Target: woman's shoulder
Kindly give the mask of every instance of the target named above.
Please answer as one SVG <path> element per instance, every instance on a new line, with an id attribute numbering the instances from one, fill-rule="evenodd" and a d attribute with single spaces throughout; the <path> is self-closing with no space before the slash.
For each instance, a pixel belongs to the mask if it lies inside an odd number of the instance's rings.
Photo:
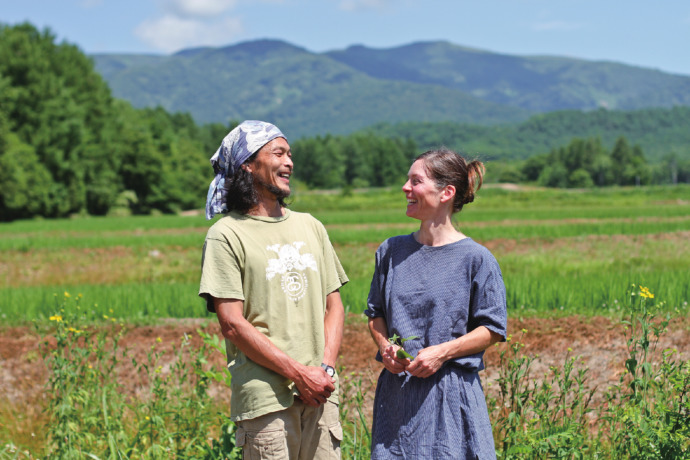
<path id="1" fill-rule="evenodd" d="M 485 246 L 468 237 L 462 240 L 464 243 L 463 252 L 467 258 L 469 258 L 472 262 L 480 265 L 485 263 L 498 265 L 496 258 L 490 250 Z"/>
<path id="2" fill-rule="evenodd" d="M 393 250 L 397 250 L 404 247 L 408 247 L 414 240 L 412 234 L 407 234 L 403 235 L 399 235 L 390 237 L 382 242 L 379 246 L 377 252 L 382 253 L 389 252 Z"/>

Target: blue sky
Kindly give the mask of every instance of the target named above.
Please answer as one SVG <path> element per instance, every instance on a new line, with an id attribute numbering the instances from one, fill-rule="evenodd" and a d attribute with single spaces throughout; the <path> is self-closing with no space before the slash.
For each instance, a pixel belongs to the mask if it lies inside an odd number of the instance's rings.
<path id="1" fill-rule="evenodd" d="M 556 55 L 595 60 L 613 61 L 690 76 L 690 0 L 628 0 L 461 0 L 263 0 L 0 0 L 0 22 L 7 24 L 29 21 L 40 28 L 49 27 L 58 38 L 77 45 L 87 53 L 144 53 L 167 54 L 181 49 L 199 46 L 223 46 L 261 38 L 280 39 L 316 52 L 340 49 L 357 43 L 381 49 L 418 41 L 443 40 L 459 45 L 508 54 L 531 55 Z"/>

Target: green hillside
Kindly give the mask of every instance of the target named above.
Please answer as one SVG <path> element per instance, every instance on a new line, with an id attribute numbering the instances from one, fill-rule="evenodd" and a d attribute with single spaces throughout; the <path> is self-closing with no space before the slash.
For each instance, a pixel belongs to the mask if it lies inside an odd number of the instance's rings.
<path id="1" fill-rule="evenodd" d="M 601 109 L 589 112 L 573 111 L 561 111 L 535 115 L 523 122 L 493 126 L 453 123 L 415 123 L 379 124 L 371 127 L 370 131 L 393 138 L 412 139 L 421 150 L 444 145 L 470 155 L 479 155 L 485 158 L 510 160 L 527 158 L 533 155 L 545 153 L 568 143 L 574 138 L 599 138 L 609 149 L 621 135 L 632 144 L 638 144 L 644 151 L 647 158 L 653 163 L 672 154 L 684 159 L 690 159 L 690 107 L 676 107 L 671 109 L 661 108 L 630 111 L 612 111 Z"/>
<path id="2" fill-rule="evenodd" d="M 198 123 L 218 122 L 225 123 L 234 119 L 265 119 L 276 123 L 293 138 L 316 134 L 344 134 L 383 121 L 393 122 L 412 121 L 452 121 L 488 124 L 525 119 L 529 112 L 519 108 L 498 105 L 454 89 L 441 86 L 374 78 L 323 55 L 316 54 L 280 41 L 261 40 L 222 48 L 202 48 L 184 51 L 168 57 L 116 55 L 93 55 L 97 69 L 107 81 L 115 97 L 126 99 L 136 107 L 161 106 L 171 112 L 189 112 Z"/>
<path id="3" fill-rule="evenodd" d="M 445 42 L 426 42 L 386 49 L 374 49 L 361 46 L 353 46 L 341 51 L 329 52 L 328 56 L 376 78 L 437 85 L 462 91 L 492 102 L 519 107 L 532 111 L 544 112 L 568 109 L 594 109 L 600 107 L 612 109 L 631 110 L 652 107 L 668 107 L 690 104 L 690 77 L 664 73 L 659 71 L 610 62 L 597 62 L 551 56 L 517 56 L 494 53 L 462 47 Z"/>
<path id="4" fill-rule="evenodd" d="M 417 43 L 389 49 L 373 49 L 360 46 L 319 54 L 276 40 L 260 40 L 219 48 L 195 48 L 167 56 L 101 54 L 92 56 L 97 70 L 109 84 L 114 96 L 128 101 L 136 107 L 162 107 L 171 112 L 189 112 L 199 124 L 257 118 L 276 122 L 293 138 L 326 134 L 347 134 L 377 123 L 440 122 L 486 125 L 524 121 L 532 114 L 551 111 L 596 109 L 623 110 L 690 105 L 690 77 L 609 62 L 594 62 L 560 57 L 507 55 L 466 48 L 444 42 Z"/>

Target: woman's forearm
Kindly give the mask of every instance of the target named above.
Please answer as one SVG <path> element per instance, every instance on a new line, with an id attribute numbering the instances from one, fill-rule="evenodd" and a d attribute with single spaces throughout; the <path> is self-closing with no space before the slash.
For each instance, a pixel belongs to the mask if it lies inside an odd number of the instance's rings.
<path id="1" fill-rule="evenodd" d="M 442 351 L 442 357 L 444 361 L 474 354 L 485 350 L 493 344 L 498 342 L 502 339 L 501 335 L 490 330 L 484 326 L 480 326 L 463 336 L 445 343 L 438 345 Z"/>

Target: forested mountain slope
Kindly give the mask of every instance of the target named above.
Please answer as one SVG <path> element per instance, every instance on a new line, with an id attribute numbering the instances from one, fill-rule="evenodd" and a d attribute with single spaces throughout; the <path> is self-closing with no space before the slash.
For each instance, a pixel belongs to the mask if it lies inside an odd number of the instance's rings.
<path id="1" fill-rule="evenodd" d="M 544 112 L 568 109 L 590 110 L 602 107 L 610 109 L 629 110 L 653 107 L 672 107 L 678 105 L 690 105 L 690 77 L 665 73 L 660 71 L 610 62 L 598 62 L 554 56 L 519 56 L 495 53 L 458 46 L 447 42 L 424 42 L 386 49 L 375 49 L 362 46 L 353 46 L 341 51 L 326 53 L 331 57 L 373 77 L 408 82 L 432 84 L 460 90 L 489 101 L 523 108 L 532 111 Z"/>
<path id="2" fill-rule="evenodd" d="M 170 56 L 93 55 L 97 68 L 111 87 L 114 96 L 128 100 L 136 107 L 160 106 L 171 112 L 188 112 L 200 123 L 259 118 L 274 121 L 294 137 L 322 134 L 346 134 L 376 123 L 423 122 L 448 122 L 487 125 L 525 120 L 534 113 L 558 110 L 592 110 L 600 107 L 621 110 L 690 105 L 690 77 L 609 62 L 596 62 L 548 56 L 513 56 L 465 48 L 445 42 L 416 43 L 391 49 L 373 49 L 360 46 L 319 54 L 276 40 L 260 40 L 219 48 L 201 48 L 185 50 Z"/>
<path id="3" fill-rule="evenodd" d="M 410 121 L 455 121 L 487 124 L 525 119 L 529 114 L 526 110 L 486 101 L 459 90 L 442 86 L 374 78 L 324 55 L 315 54 L 283 42 L 264 40 L 220 48 L 203 48 L 188 50 L 163 58 L 156 56 L 134 58 L 127 55 L 95 55 L 96 68 L 108 82 L 115 96 L 130 101 L 135 107 L 160 106 L 171 112 L 187 111 L 200 123 L 247 119 L 267 119 L 279 125 L 283 131 L 294 137 L 326 133 L 343 134 L 383 121 L 393 122 Z"/>

